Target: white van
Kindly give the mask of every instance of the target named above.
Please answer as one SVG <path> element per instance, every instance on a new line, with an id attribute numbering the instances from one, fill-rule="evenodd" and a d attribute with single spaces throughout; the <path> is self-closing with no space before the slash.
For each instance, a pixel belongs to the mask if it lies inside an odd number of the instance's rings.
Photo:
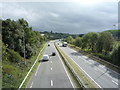
<path id="1" fill-rule="evenodd" d="M 63 47 L 67 47 L 67 42 L 63 42 Z"/>

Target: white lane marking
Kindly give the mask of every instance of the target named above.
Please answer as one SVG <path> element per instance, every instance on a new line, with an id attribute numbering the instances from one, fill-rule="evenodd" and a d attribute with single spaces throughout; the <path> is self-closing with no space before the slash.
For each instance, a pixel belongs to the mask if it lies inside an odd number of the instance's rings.
<path id="1" fill-rule="evenodd" d="M 104 68 L 106 67 L 103 65 L 99 65 L 99 67 Z"/>
<path id="2" fill-rule="evenodd" d="M 51 69 L 52 71 L 52 66 Z"/>
<path id="3" fill-rule="evenodd" d="M 30 88 L 32 88 L 33 84 L 33 83 L 32 81 Z"/>
<path id="4" fill-rule="evenodd" d="M 65 65 L 64 65 L 62 60 L 60 56 L 59 55 L 58 51 L 56 49 L 54 45 L 54 47 L 55 49 L 61 62 L 67 75 L 73 88 L 75 88 L 69 75 L 65 67 Z"/>
<path id="5" fill-rule="evenodd" d="M 114 70 L 110 69 L 105 66 L 99 63 L 100 65 L 98 67 L 100 66 L 101 68 L 103 68 L 105 71 L 107 69 L 111 70 L 114 73 L 118 75 L 120 75 L 120 74 L 115 71 Z M 80 58 L 85 61 L 88 57 L 85 56 L 79 56 Z M 95 63 L 98 63 L 99 62 L 93 61 L 92 59 L 89 58 L 90 60 L 94 62 L 93 64 Z M 70 48 L 68 48 L 71 49 L 74 52 L 74 50 Z M 78 52 L 77 52 L 78 53 Z M 86 59 L 85 58 L 86 58 Z M 100 65 L 101 65 L 101 66 Z"/>
<path id="6" fill-rule="evenodd" d="M 103 73 L 107 72 L 100 69 L 100 68 L 96 67 L 97 69 Z"/>
<path id="7" fill-rule="evenodd" d="M 53 86 L 53 81 L 51 79 L 51 86 Z"/>
<path id="8" fill-rule="evenodd" d="M 111 81 L 117 85 L 119 84 L 113 80 Z"/>
<path id="9" fill-rule="evenodd" d="M 51 62 L 52 64 L 52 61 Z"/>
<path id="10" fill-rule="evenodd" d="M 37 75 L 38 70 L 40 66 L 40 63 L 36 71 L 35 76 Z"/>
<path id="11" fill-rule="evenodd" d="M 67 55 L 79 68 L 90 78 L 93 82 L 97 84 L 99 88 L 103 88 L 90 76 L 89 75 L 89 74 L 80 67 L 69 55 Z"/>
<path id="12" fill-rule="evenodd" d="M 106 70 L 106 66 L 99 64 L 98 68 L 97 66 L 96 69 L 94 68 L 97 72 L 98 70 L 102 72 L 103 73 L 108 69 L 110 68 L 107 68 Z M 116 84 L 119 84 L 117 82 L 118 80 L 112 77 L 107 73 L 108 71 L 104 74 L 107 76 L 111 78 L 112 79 L 114 79 L 113 83 L 115 80 Z M 80 56 L 78 57 L 85 61 L 86 64 L 86 59 L 82 56 Z M 118 75 L 120 75 L 120 74 L 110 69 L 112 72 Z M 92 61 L 94 63 L 99 63 L 97 62 L 90 59 L 90 61 Z M 71 47 L 70 49 L 72 50 Z M 85 55 L 85 57 L 86 57 L 86 56 Z M 70 58 L 71 58 L 71 57 L 70 56 Z"/>

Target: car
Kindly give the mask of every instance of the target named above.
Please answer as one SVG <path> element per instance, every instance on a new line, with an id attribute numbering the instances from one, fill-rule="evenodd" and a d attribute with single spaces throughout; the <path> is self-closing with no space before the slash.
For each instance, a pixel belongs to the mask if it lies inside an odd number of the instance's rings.
<path id="1" fill-rule="evenodd" d="M 54 52 L 53 51 L 51 56 L 55 56 L 57 54 Z"/>
<path id="2" fill-rule="evenodd" d="M 49 55 L 43 55 L 42 60 L 45 61 L 45 60 L 48 61 L 49 59 Z"/>
<path id="3" fill-rule="evenodd" d="M 50 44 L 47 45 L 50 46 Z"/>

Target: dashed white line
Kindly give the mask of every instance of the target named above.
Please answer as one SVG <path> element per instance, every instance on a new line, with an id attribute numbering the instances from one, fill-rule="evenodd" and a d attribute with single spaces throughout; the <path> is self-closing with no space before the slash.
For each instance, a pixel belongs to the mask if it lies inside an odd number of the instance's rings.
<path id="1" fill-rule="evenodd" d="M 52 71 L 52 66 L 51 69 Z"/>
<path id="2" fill-rule="evenodd" d="M 53 81 L 51 79 L 51 86 L 53 86 Z"/>
<path id="3" fill-rule="evenodd" d="M 40 66 L 40 63 L 36 71 L 35 76 L 37 75 L 38 70 Z"/>
<path id="4" fill-rule="evenodd" d="M 111 81 L 117 85 L 119 84 L 113 80 Z"/>
<path id="5" fill-rule="evenodd" d="M 52 64 L 52 61 L 51 62 Z"/>
<path id="6" fill-rule="evenodd" d="M 32 88 L 33 84 L 33 83 L 32 81 L 30 88 Z"/>
<path id="7" fill-rule="evenodd" d="M 55 49 L 61 62 L 66 73 L 68 77 L 73 88 L 75 88 L 75 86 L 74 86 L 70 77 L 66 69 L 64 64 L 63 63 L 63 62 L 60 56 L 59 55 L 58 51 L 56 49 L 54 45 L 54 47 Z"/>

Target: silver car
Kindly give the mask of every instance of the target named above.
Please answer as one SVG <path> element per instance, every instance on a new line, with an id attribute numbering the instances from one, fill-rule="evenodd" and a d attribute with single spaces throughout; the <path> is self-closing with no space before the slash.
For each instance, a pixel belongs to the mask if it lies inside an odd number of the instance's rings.
<path id="1" fill-rule="evenodd" d="M 42 60 L 44 60 L 48 61 L 50 57 L 48 56 L 50 55 L 43 55 Z"/>

